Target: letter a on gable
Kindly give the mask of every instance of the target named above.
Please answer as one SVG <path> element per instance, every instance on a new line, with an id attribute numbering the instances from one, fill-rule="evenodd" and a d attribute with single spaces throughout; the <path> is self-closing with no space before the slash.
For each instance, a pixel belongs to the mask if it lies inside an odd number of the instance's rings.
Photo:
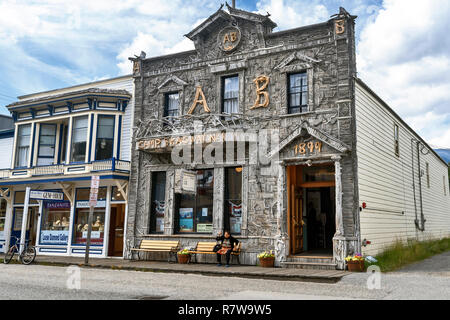
<path id="1" fill-rule="evenodd" d="M 188 114 L 192 114 L 195 110 L 198 104 L 202 104 L 205 112 L 210 113 L 211 111 L 208 106 L 206 99 L 201 86 L 197 86 L 196 91 L 196 93 L 194 101 L 191 107 L 188 112 Z"/>

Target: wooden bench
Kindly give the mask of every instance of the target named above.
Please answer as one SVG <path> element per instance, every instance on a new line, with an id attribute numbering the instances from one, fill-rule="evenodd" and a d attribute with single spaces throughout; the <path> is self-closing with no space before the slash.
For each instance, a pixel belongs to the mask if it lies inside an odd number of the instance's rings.
<path id="1" fill-rule="evenodd" d="M 194 256 L 194 259 L 196 263 L 197 261 L 197 254 L 215 255 L 217 253 L 213 251 L 213 250 L 217 243 L 218 242 L 198 242 L 194 251 L 189 251 L 190 254 Z M 237 259 L 238 264 L 240 264 L 239 255 L 240 257 L 241 249 L 241 242 L 239 242 L 237 246 L 237 250 L 231 253 L 231 257 L 236 257 Z"/>
<path id="2" fill-rule="evenodd" d="M 132 252 L 138 253 L 138 261 L 140 257 L 140 253 L 157 252 L 165 252 L 169 253 L 168 263 L 170 262 L 170 258 L 175 255 L 175 261 L 178 262 L 177 253 L 180 248 L 180 241 L 170 241 L 148 240 L 141 240 L 139 247 L 131 249 Z"/>

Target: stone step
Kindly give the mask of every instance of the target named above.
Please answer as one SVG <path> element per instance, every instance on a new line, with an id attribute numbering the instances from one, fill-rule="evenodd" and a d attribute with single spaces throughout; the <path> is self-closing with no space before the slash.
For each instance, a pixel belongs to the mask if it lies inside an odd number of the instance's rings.
<path id="1" fill-rule="evenodd" d="M 294 257 L 289 257 L 287 258 L 287 262 L 306 263 L 315 263 L 328 264 L 332 264 L 333 262 L 333 258 L 331 257 L 319 257 L 299 256 L 292 256 Z"/>
<path id="2" fill-rule="evenodd" d="M 282 262 L 281 265 L 283 268 L 302 269 L 327 270 L 336 270 L 337 264 L 333 263 L 305 262 Z"/>

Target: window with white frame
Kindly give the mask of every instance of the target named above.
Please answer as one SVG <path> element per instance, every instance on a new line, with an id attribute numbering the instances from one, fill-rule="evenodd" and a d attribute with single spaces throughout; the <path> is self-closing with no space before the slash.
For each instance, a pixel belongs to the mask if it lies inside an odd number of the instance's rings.
<path id="1" fill-rule="evenodd" d="M 29 159 L 29 151 L 30 147 L 31 129 L 31 124 L 26 124 L 28 125 L 23 125 L 19 126 L 18 130 L 17 139 L 17 147 L 15 163 L 16 167 L 26 167 L 30 164 L 28 163 Z"/>
<path id="2" fill-rule="evenodd" d="M 223 98 L 223 104 L 222 108 L 224 113 L 229 114 L 234 114 L 239 113 L 239 76 L 231 76 L 229 77 L 225 77 L 222 79 L 223 83 L 222 82 Z"/>
<path id="3" fill-rule="evenodd" d="M 87 142 L 88 120 L 88 116 L 83 116 L 81 117 L 77 117 L 73 119 L 71 151 L 71 162 L 85 162 L 86 153 L 87 147 Z"/>

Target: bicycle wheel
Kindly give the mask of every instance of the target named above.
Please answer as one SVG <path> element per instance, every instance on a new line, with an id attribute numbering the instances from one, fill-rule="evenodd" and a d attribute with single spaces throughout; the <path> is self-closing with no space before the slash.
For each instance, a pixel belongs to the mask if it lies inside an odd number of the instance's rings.
<path id="1" fill-rule="evenodd" d="M 5 264 L 9 264 L 12 259 L 13 259 L 15 252 L 15 246 L 11 246 L 7 253 L 5 254 L 4 261 Z"/>
<path id="2" fill-rule="evenodd" d="M 34 247 L 30 246 L 25 249 L 24 250 L 21 255 L 21 261 L 24 265 L 28 265 L 32 263 L 35 259 L 36 255 L 36 250 Z"/>

